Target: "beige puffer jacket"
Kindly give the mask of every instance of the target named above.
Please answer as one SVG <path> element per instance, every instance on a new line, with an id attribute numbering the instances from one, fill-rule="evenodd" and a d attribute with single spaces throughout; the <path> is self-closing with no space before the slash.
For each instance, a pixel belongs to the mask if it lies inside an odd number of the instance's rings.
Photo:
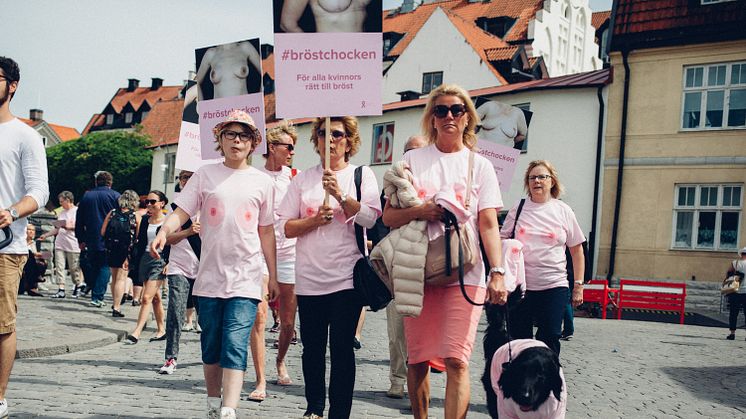
<path id="1" fill-rule="evenodd" d="M 370 260 L 375 271 L 387 286 L 394 296 L 396 311 L 403 316 L 416 317 L 421 313 L 424 290 L 424 270 L 428 246 L 427 221 L 414 220 L 400 228 L 394 229 L 373 249 L 370 255 Z M 400 161 L 393 165 L 384 175 L 384 192 L 393 208 L 406 208 L 423 204 L 412 183 L 413 177 L 405 161 Z"/>

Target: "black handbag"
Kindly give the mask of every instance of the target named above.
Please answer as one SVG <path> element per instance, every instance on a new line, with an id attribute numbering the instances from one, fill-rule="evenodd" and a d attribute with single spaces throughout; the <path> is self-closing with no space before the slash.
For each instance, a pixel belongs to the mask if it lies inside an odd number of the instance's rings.
<path id="1" fill-rule="evenodd" d="M 357 261 L 354 267 L 353 274 L 353 282 L 354 288 L 360 296 L 364 305 L 368 305 L 373 312 L 377 311 L 386 307 L 393 298 L 387 287 L 374 271 L 365 250 L 365 241 L 362 225 L 354 224 L 357 246 L 362 255 Z M 360 203 L 361 197 L 362 166 L 355 168 L 354 176 L 357 199 Z"/>

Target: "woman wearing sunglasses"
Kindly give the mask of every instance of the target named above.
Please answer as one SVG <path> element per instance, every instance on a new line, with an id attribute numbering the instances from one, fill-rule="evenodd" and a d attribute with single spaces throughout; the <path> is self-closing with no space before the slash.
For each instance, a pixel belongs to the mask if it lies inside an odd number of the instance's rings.
<path id="1" fill-rule="evenodd" d="M 563 319 L 568 300 L 569 286 L 565 249 L 569 249 L 573 266 L 574 287 L 570 297 L 573 308 L 582 303 L 585 260 L 582 247 L 585 238 L 571 208 L 565 203 L 558 199 L 562 192 L 562 186 L 554 166 L 547 160 L 536 160 L 529 164 L 524 176 L 524 187 L 528 194 L 516 221 L 516 215 L 520 201 L 508 212 L 501 231 L 502 238 L 508 238 L 516 225 L 515 238 L 524 244 L 525 279 L 526 289 L 525 296 L 509 319 L 511 336 L 516 339 L 533 339 L 533 324 L 537 325 L 536 339 L 541 341 L 559 355 Z"/>
<path id="2" fill-rule="evenodd" d="M 165 264 L 162 259 L 152 257 L 148 250 L 156 235 L 158 229 L 166 218 L 162 210 L 169 201 L 163 192 L 155 190 L 149 192 L 145 201 L 147 205 L 147 215 L 141 219 L 137 241 L 133 258 L 139 261 L 139 283 L 145 285 L 139 300 L 141 304 L 135 329 L 127 336 L 126 343 L 135 344 L 139 341 L 141 332 L 145 326 L 152 306 L 155 317 L 157 328 L 155 336 L 150 341 L 165 340 L 165 314 L 162 304 L 160 291 L 165 277 L 164 268 Z"/>
<path id="3" fill-rule="evenodd" d="M 427 418 L 430 393 L 429 374 L 431 365 L 446 371 L 445 418 L 465 418 L 470 399 L 469 364 L 482 307 L 472 305 L 464 298 L 458 282 L 449 286 L 437 287 L 425 286 L 421 314 L 416 318 L 408 317 L 403 320 L 408 351 L 407 385 L 414 418 Z M 386 204 L 383 221 L 392 228 L 398 228 L 414 220 L 427 220 L 430 241 L 443 232 L 443 224 L 439 222 L 444 211 L 433 202 L 434 195 L 442 193 L 456 195 L 456 200 L 463 203 L 469 172 L 469 160 L 476 143 L 475 127 L 479 119 L 472 101 L 465 90 L 455 85 L 442 85 L 431 92 L 422 119 L 422 130 L 429 142 L 429 146 L 409 151 L 403 156 L 413 175 L 413 185 L 425 203 L 419 206 L 400 209 Z M 504 304 L 508 298 L 504 284 L 497 212 L 503 205 L 494 168 L 484 157 L 474 154 L 471 184 L 471 193 L 468 219 L 463 225 L 476 233 L 474 237 L 481 237 L 491 270 L 488 277 L 481 259 L 464 276 L 465 290 L 472 300 Z"/>
<path id="4" fill-rule="evenodd" d="M 325 371 L 327 339 L 330 347 L 331 367 L 329 390 L 329 418 L 345 418 L 350 416 L 355 379 L 355 359 L 353 343 L 362 304 L 353 288 L 353 268 L 360 255 L 356 242 L 354 224 L 370 229 L 381 213 L 377 181 L 371 169 L 362 166 L 361 199 L 357 199 L 354 177 L 356 166 L 350 163 L 350 158 L 361 148 L 357 119 L 353 117 L 332 117 L 329 127 L 325 126 L 325 118 L 318 118 L 313 122 L 311 142 L 323 163 L 327 130 L 331 130 L 330 169 L 325 171 L 320 163 L 295 177 L 291 183 L 278 211 L 286 238 L 296 238 L 296 291 L 303 348 L 302 358 L 307 406 L 304 417 L 315 418 L 324 416 L 326 394 Z M 325 191 L 331 196 L 328 206 L 324 204 Z"/>
<path id="5" fill-rule="evenodd" d="M 275 364 L 277 372 L 276 384 L 284 386 L 291 385 L 292 381 L 288 373 L 284 360 L 291 342 L 295 334 L 295 320 L 297 309 L 295 293 L 295 251 L 296 239 L 285 237 L 277 212 L 292 180 L 300 172 L 291 168 L 295 145 L 297 141 L 297 131 L 289 122 L 284 121 L 267 131 L 267 153 L 262 156 L 266 159 L 264 167 L 260 169 L 272 179 L 274 188 L 275 218 L 275 234 L 277 253 L 277 268 L 280 293 L 279 298 L 279 316 L 280 332 L 277 344 L 278 352 Z M 251 336 L 251 348 L 257 376 L 257 386 L 250 398 L 262 399 L 266 397 L 265 390 L 266 385 L 264 371 L 264 328 L 266 323 L 268 304 L 264 300 L 260 305 Z M 264 264 L 265 284 L 268 279 L 266 264 Z"/>

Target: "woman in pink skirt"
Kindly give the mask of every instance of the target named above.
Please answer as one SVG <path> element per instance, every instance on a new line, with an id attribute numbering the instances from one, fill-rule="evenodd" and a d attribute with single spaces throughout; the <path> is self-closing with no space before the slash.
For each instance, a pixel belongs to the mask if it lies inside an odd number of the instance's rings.
<path id="1" fill-rule="evenodd" d="M 482 309 L 467 302 L 457 282 L 449 286 L 437 287 L 425 286 L 422 310 L 419 317 L 403 319 L 408 349 L 408 389 L 414 418 L 428 417 L 429 389 L 429 371 L 431 365 L 446 371 L 445 418 L 465 418 L 470 396 L 469 370 L 468 366 Z M 422 120 L 422 130 L 431 145 L 410 151 L 403 156 L 414 176 L 414 185 L 425 204 L 404 209 L 393 208 L 387 203 L 384 213 L 384 223 L 393 228 L 398 228 L 416 219 L 429 221 L 429 231 L 440 222 L 443 211 L 432 199 L 437 193 L 455 194 L 457 200 L 463 203 L 469 172 L 469 157 L 476 145 L 475 127 L 479 119 L 474 106 L 466 91 L 457 85 L 442 85 L 431 92 Z M 476 264 L 464 277 L 465 291 L 473 301 L 505 304 L 508 294 L 504 286 L 501 249 L 497 212 L 503 205 L 495 171 L 488 160 L 478 154 L 473 156 L 471 187 L 471 215 L 464 224 L 480 237 L 491 267 L 487 282 L 481 254 Z"/>

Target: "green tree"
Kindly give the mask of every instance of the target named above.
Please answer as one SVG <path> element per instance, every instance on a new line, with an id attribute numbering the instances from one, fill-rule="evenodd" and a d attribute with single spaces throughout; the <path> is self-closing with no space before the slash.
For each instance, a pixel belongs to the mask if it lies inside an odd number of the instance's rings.
<path id="1" fill-rule="evenodd" d="M 131 189 L 143 195 L 150 190 L 152 151 L 145 147 L 152 145 L 147 137 L 137 132 L 125 131 L 103 131 L 92 133 L 77 139 L 59 144 L 47 150 L 51 202 L 56 206 L 56 197 L 62 190 L 68 190 L 74 193 L 77 202 L 85 191 L 94 187 L 94 172 L 101 170 L 106 170 L 113 174 L 113 189 L 120 191 Z"/>

